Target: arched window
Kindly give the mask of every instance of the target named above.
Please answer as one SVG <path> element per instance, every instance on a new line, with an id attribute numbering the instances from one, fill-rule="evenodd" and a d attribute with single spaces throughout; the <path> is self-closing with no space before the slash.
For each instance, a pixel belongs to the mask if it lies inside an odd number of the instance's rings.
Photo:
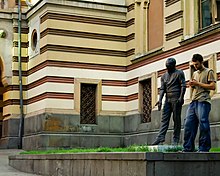
<path id="1" fill-rule="evenodd" d="M 35 28 L 32 33 L 31 40 L 31 45 L 33 52 L 36 48 L 38 40 L 37 31 Z"/>

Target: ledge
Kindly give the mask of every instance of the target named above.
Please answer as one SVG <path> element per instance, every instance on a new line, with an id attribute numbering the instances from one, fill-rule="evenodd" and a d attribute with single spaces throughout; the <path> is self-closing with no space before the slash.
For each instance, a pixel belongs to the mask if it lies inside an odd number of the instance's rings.
<path id="1" fill-rule="evenodd" d="M 144 54 L 138 55 L 131 59 L 130 61 L 133 63 L 134 63 L 147 59 L 159 54 L 163 53 L 164 51 L 164 47 L 161 47 L 157 48 L 148 52 Z"/>
<path id="2" fill-rule="evenodd" d="M 157 176 L 172 175 L 184 176 L 189 174 L 192 175 L 206 176 L 209 175 L 219 175 L 220 153 L 184 153 L 180 152 L 174 153 L 150 152 L 147 153 L 143 152 L 137 152 L 125 153 L 87 153 L 65 154 L 58 154 L 36 155 L 19 155 L 9 156 L 9 165 L 21 171 L 30 173 L 46 175 L 52 175 L 56 176 L 61 175 L 65 176 L 69 175 L 86 176 L 136 176 L 155 176 L 155 172 Z"/>
<path id="3" fill-rule="evenodd" d="M 200 33 L 193 35 L 195 36 L 189 36 L 188 38 L 184 39 L 180 42 L 179 41 L 180 45 L 184 45 L 195 42 L 196 41 L 207 37 L 220 32 L 220 23 L 218 23 L 213 25 L 212 25 L 199 32 Z"/>

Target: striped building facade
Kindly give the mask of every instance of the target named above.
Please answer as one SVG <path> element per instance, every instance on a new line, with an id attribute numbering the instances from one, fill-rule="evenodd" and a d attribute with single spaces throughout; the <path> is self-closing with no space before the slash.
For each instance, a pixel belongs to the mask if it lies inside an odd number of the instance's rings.
<path id="1" fill-rule="evenodd" d="M 151 144 L 158 132 L 160 126 L 161 112 L 155 107 L 158 97 L 161 76 L 165 71 L 165 62 L 167 58 L 174 57 L 177 62 L 177 68 L 184 70 L 187 82 L 191 77 L 193 69 L 189 64 L 193 53 L 201 53 L 205 59 L 205 65 L 213 69 L 216 73 L 216 79 L 219 80 L 220 70 L 219 65 L 220 55 L 219 24 L 218 20 L 220 9 L 218 1 L 212 0 L 210 11 L 212 15 L 209 22 L 204 20 L 205 11 L 204 5 L 201 1 L 173 0 L 158 1 L 148 0 L 82 0 L 41 0 L 29 7 L 22 1 L 21 44 L 22 85 L 24 120 L 23 149 L 36 149 L 66 147 L 91 147 L 108 146 L 112 147 L 127 146 L 134 144 Z M 16 148 L 18 144 L 18 135 L 20 127 L 19 67 L 18 54 L 18 17 L 16 1 L 14 4 L 8 4 L 8 9 L 0 8 L 0 17 L 1 21 L 0 30 L 6 30 L 6 36 L 0 39 L 1 77 L 1 112 L 0 123 L 2 131 L 0 141 L 0 148 Z M 219 101 L 219 81 L 217 81 L 217 88 L 212 97 L 212 109 L 210 117 L 213 146 L 220 146 L 218 134 L 220 118 L 218 105 Z M 190 101 L 190 90 L 188 87 L 182 112 L 182 124 L 186 109 Z M 166 137 L 167 144 L 171 143 L 172 121 Z"/>

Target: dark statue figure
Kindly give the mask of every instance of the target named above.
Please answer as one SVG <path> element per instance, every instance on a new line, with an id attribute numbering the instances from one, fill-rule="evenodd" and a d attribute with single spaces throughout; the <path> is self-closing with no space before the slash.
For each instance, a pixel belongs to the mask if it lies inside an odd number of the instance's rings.
<path id="1" fill-rule="evenodd" d="M 164 104 L 162 111 L 162 115 L 161 126 L 159 133 L 156 139 L 153 143 L 152 145 L 157 145 L 163 143 L 165 140 L 165 136 L 168 129 L 171 116 L 172 114 L 173 118 L 174 124 L 173 141 L 172 144 L 174 145 L 178 145 L 180 137 L 181 127 L 181 114 L 182 106 L 184 102 L 184 96 L 186 89 L 185 76 L 182 70 L 180 70 L 176 69 L 176 60 L 173 58 L 168 58 L 166 62 L 166 65 L 167 71 L 161 78 L 161 83 L 159 100 L 156 105 L 158 106 L 158 110 L 161 111 L 162 101 L 162 100 L 165 94 L 166 96 Z"/>

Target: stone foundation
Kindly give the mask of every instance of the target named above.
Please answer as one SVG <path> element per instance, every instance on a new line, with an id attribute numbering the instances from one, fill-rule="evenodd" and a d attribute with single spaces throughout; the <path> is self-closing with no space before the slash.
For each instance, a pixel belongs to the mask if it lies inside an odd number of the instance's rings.
<path id="1" fill-rule="evenodd" d="M 124 147 L 135 144 L 140 145 L 144 144 L 149 145 L 154 141 L 159 131 L 161 118 L 161 111 L 153 110 L 151 116 L 151 123 L 141 123 L 141 118 L 140 114 L 136 114 L 127 116 L 97 116 L 97 124 L 93 125 L 80 124 L 80 116 L 78 115 L 45 113 L 25 118 L 24 125 L 23 150 L 45 149 L 54 148 L 67 148 L 84 147 L 88 148 L 97 147 Z M 3 134 L 0 140 L 0 148 L 17 148 L 19 118 L 17 119 L 10 119 L 3 121 Z M 212 147 L 220 147 L 220 138 L 219 134 L 220 126 L 220 117 L 218 111 L 220 111 L 219 107 L 218 107 L 220 99 L 212 99 L 212 110 L 210 114 L 211 133 L 212 143 Z M 165 144 L 171 144 L 172 140 L 173 126 L 173 122 L 171 118 L 169 129 L 166 136 Z M 186 110 L 189 105 L 184 105 L 182 111 L 182 127 L 180 144 L 182 144 L 183 136 L 183 127 Z"/>
<path id="2" fill-rule="evenodd" d="M 18 139 L 18 135 L 20 119 L 18 118 L 13 118 L 9 119 L 3 120 L 2 125 L 2 135 L 0 139 L 0 148 L 3 149 L 11 149 L 18 148 L 18 144 L 19 140 Z"/>

